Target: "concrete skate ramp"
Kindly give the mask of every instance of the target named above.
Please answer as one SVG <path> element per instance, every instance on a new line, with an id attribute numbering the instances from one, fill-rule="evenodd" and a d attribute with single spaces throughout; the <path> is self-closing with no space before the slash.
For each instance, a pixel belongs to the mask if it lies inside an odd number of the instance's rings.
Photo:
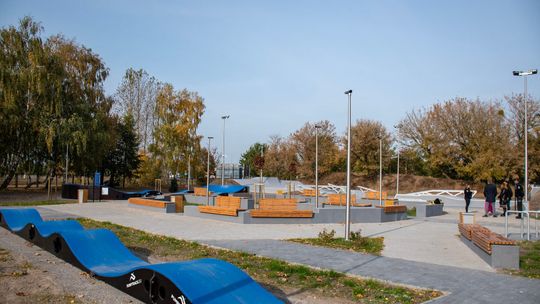
<path id="1" fill-rule="evenodd" d="M 282 303 L 241 270 L 228 262 L 215 259 L 203 259 L 181 262 L 150 264 L 136 256 L 124 246 L 114 233 L 106 229 L 93 229 L 85 230 L 77 221 L 43 221 L 36 209 L 0 209 L 0 225 L 14 233 L 30 241 L 66 261 L 130 295 L 146 303 Z"/>

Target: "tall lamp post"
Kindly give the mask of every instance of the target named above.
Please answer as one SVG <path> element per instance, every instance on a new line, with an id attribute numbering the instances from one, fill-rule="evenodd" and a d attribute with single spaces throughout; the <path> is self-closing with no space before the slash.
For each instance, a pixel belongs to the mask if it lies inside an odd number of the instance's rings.
<path id="1" fill-rule="evenodd" d="M 379 140 L 379 205 L 382 206 L 382 134 L 379 134 L 378 138 Z"/>
<path id="2" fill-rule="evenodd" d="M 399 124 L 394 126 L 394 128 L 396 128 L 398 132 L 397 157 L 397 168 L 396 187 L 396 191 L 395 198 L 397 198 L 397 196 L 399 193 L 399 183 L 400 159 L 400 154 L 399 137 L 399 133 L 401 126 L 401 124 Z"/>
<path id="3" fill-rule="evenodd" d="M 223 187 L 224 183 L 224 172 L 225 154 L 225 121 L 231 116 L 227 115 L 221 116 L 221 118 L 222 120 L 223 118 L 223 133 L 222 152 L 222 161 L 221 168 L 222 166 L 221 175 L 221 184 Z"/>
<path id="4" fill-rule="evenodd" d="M 188 173 L 187 188 L 188 192 L 190 190 L 191 172 L 191 161 L 192 147 L 189 148 L 188 161 Z"/>
<path id="5" fill-rule="evenodd" d="M 537 74 L 538 70 L 536 69 L 526 71 L 513 71 L 514 76 L 524 76 L 524 94 L 523 98 L 524 104 L 524 151 L 524 171 L 525 169 L 524 176 L 525 174 L 524 181 L 524 205 L 528 210 L 528 135 L 527 116 L 528 112 L 527 93 L 527 76 L 533 75 Z"/>
<path id="6" fill-rule="evenodd" d="M 351 195 L 351 182 L 350 178 L 351 174 L 351 163 L 350 165 L 351 159 L 350 160 L 351 152 L 351 101 L 352 89 L 344 92 L 348 97 L 348 109 L 347 132 L 347 174 L 346 197 L 346 212 L 345 235 L 345 240 L 349 241 L 350 233 L 350 209 L 351 201 L 350 203 Z"/>
<path id="7" fill-rule="evenodd" d="M 318 176 L 318 135 L 319 129 L 323 126 L 316 124 L 315 127 L 316 142 L 315 161 L 315 183 L 316 191 L 315 196 L 316 194 L 315 201 L 315 208 L 317 209 L 319 206 L 319 195 Z"/>
<path id="8" fill-rule="evenodd" d="M 207 199 L 207 205 L 209 205 L 209 185 L 210 177 L 209 173 L 210 165 L 210 155 L 211 139 L 212 141 L 213 137 L 208 137 L 208 141 L 207 156 L 207 189 L 206 193 Z"/>

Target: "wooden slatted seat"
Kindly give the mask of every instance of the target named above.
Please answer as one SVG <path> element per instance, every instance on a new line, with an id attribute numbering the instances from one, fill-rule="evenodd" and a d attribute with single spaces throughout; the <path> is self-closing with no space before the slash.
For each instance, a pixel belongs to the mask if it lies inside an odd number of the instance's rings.
<path id="1" fill-rule="evenodd" d="M 259 201 L 259 209 L 255 209 L 251 211 L 251 216 L 261 218 L 261 217 L 268 218 L 309 218 L 313 217 L 313 212 L 310 210 L 297 210 L 297 203 L 296 199 L 268 199 L 264 198 Z"/>
<path id="2" fill-rule="evenodd" d="M 379 200 L 379 193 L 381 192 L 375 191 L 366 191 L 368 192 L 364 192 L 364 198 L 366 199 L 375 200 Z M 387 198 L 387 192 L 383 191 L 382 194 L 382 200 L 386 200 Z"/>
<path id="3" fill-rule="evenodd" d="M 207 213 L 223 215 L 230 216 L 238 216 L 238 211 L 241 210 L 241 197 L 225 196 L 217 196 L 215 202 L 216 200 L 216 206 L 198 206 L 199 212 L 203 213 Z"/>
<path id="4" fill-rule="evenodd" d="M 346 206 L 346 194 L 328 194 L 328 198 L 326 202 L 324 204 L 336 206 Z M 372 207 L 372 203 L 357 203 L 356 200 L 356 195 L 352 194 L 354 195 L 351 195 L 351 206 L 356 207 Z"/>
<path id="5" fill-rule="evenodd" d="M 482 226 L 476 225 L 480 227 L 472 227 L 471 232 L 471 238 L 474 244 L 489 254 L 493 253 L 492 252 L 492 245 L 516 245 L 515 241 L 509 239 L 499 234 L 493 232 Z"/>
<path id="6" fill-rule="evenodd" d="M 166 208 L 166 205 L 168 203 L 163 201 L 150 199 L 140 198 L 129 198 L 127 203 L 131 204 L 149 207 L 160 208 Z"/>
<path id="7" fill-rule="evenodd" d="M 383 208 L 384 213 L 398 213 L 407 212 L 407 206 L 403 205 L 394 205 L 390 206 L 377 206 L 375 207 L 382 208 Z"/>
<path id="8" fill-rule="evenodd" d="M 197 196 L 207 196 L 207 189 L 203 187 L 195 187 L 194 190 L 194 195 Z M 210 191 L 210 195 L 212 194 Z"/>
<path id="9" fill-rule="evenodd" d="M 304 189 L 303 188 L 302 193 L 304 196 L 315 197 L 316 195 L 316 190 L 314 189 Z M 319 196 L 321 196 L 320 191 L 319 192 Z"/>

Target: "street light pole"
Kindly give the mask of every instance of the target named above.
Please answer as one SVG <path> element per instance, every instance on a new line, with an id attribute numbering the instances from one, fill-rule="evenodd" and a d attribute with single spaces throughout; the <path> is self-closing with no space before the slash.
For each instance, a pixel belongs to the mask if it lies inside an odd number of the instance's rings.
<path id="1" fill-rule="evenodd" d="M 400 155 L 400 150 L 398 146 L 397 155 L 397 172 L 396 189 L 396 197 L 399 193 L 399 179 Z"/>
<path id="2" fill-rule="evenodd" d="M 206 191 L 207 201 L 207 207 L 209 204 L 209 185 L 210 177 L 209 173 L 210 165 L 210 155 L 211 139 L 212 141 L 213 137 L 208 137 L 208 141 L 207 158 L 207 187 Z"/>
<path id="3" fill-rule="evenodd" d="M 382 206 L 382 136 L 380 133 L 379 138 L 379 180 L 379 205 Z"/>
<path id="4" fill-rule="evenodd" d="M 525 110 L 524 108 L 524 168 L 525 172 L 524 173 L 525 177 L 524 178 L 524 205 L 528 210 L 528 128 L 527 123 L 528 125 L 527 118 L 528 111 L 527 92 L 527 76 L 537 74 L 537 69 L 526 71 L 513 71 L 514 76 L 524 76 L 524 94 L 523 98 Z"/>
<path id="5" fill-rule="evenodd" d="M 315 205 L 316 210 L 319 206 L 319 195 L 318 176 L 318 132 L 321 127 L 320 125 L 315 125 L 316 137 L 316 144 L 315 163 L 315 183 L 316 191 L 315 196 L 316 194 Z"/>
<path id="6" fill-rule="evenodd" d="M 227 115 L 225 115 L 221 117 L 223 120 L 223 133 L 222 152 L 222 161 L 221 168 L 222 166 L 221 175 L 221 184 L 223 187 L 224 183 L 224 173 L 225 155 L 225 121 L 231 116 Z"/>
<path id="7" fill-rule="evenodd" d="M 346 197 L 346 211 L 345 234 L 345 240 L 349 241 L 350 233 L 350 211 L 351 201 L 350 203 L 351 195 L 351 163 L 350 165 L 351 159 L 351 100 L 352 90 L 345 91 L 345 93 L 348 97 L 348 109 L 347 132 L 347 174 Z"/>
<path id="8" fill-rule="evenodd" d="M 191 174 L 191 159 L 192 147 L 190 147 L 188 157 L 188 174 L 187 189 L 189 192 L 190 188 Z"/>

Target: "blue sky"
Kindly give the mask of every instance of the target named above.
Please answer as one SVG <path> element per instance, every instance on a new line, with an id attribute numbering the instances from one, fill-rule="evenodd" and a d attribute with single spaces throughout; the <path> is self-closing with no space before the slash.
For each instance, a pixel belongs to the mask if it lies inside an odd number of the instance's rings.
<path id="1" fill-rule="evenodd" d="M 270 135 L 287 136 L 308 121 L 329 120 L 335 124 L 340 135 L 345 131 L 347 109 L 345 89 L 353 89 L 353 120 L 366 118 L 382 121 L 389 129 L 402 118 L 406 112 L 459 96 L 493 101 L 523 90 L 523 80 L 512 76 L 512 70 L 540 68 L 540 1 L 460 1 L 171 1 L 75 1 L 71 0 L 27 1 L 0 0 L 0 26 L 14 25 L 26 14 L 43 23 L 46 35 L 61 33 L 92 49 L 99 54 L 110 69 L 110 76 L 106 83 L 107 94 L 113 94 L 127 68 L 142 68 L 161 81 L 172 83 L 175 87 L 198 91 L 205 99 L 206 111 L 198 133 L 216 137 L 215 144 L 221 145 L 222 122 L 220 116 L 227 113 L 231 116 L 227 123 L 226 161 L 238 161 L 242 152 L 255 142 L 266 142 Z M 540 99 L 540 75 L 529 79 L 529 93 Z"/>

